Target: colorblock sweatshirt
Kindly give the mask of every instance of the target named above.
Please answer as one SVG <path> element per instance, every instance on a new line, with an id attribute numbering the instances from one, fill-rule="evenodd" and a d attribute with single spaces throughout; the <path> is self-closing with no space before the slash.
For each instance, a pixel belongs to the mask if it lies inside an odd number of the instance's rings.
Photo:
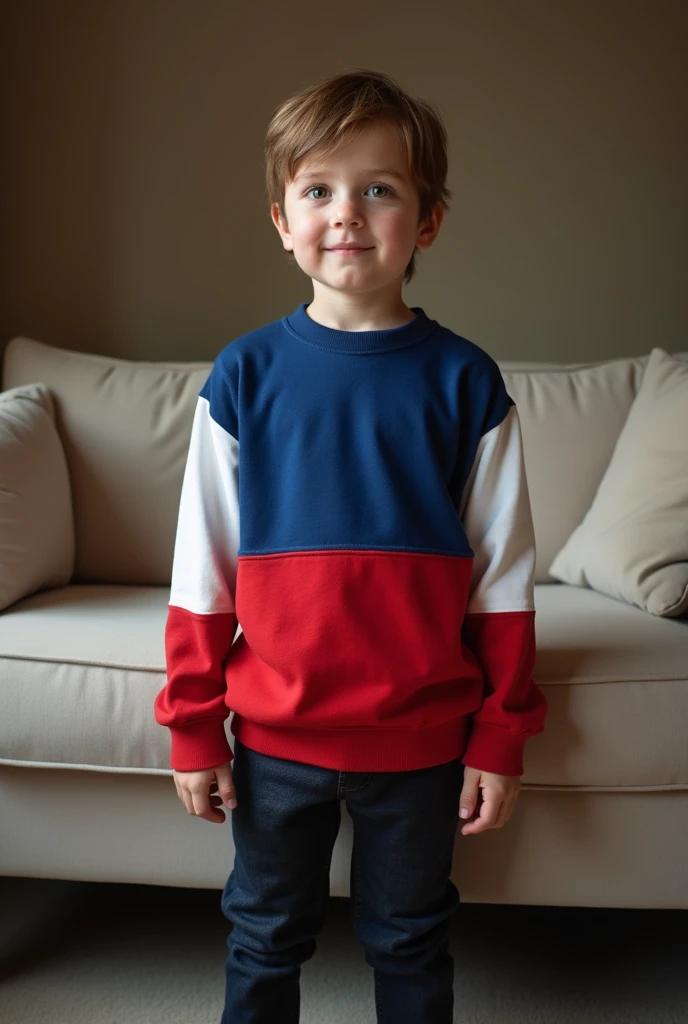
<path id="1" fill-rule="evenodd" d="M 518 413 L 495 362 L 483 349 L 414 308 L 415 318 L 396 328 L 355 332 L 332 329 L 310 319 L 305 301 L 290 315 L 238 337 L 221 350 L 197 399 L 181 493 L 165 632 L 166 682 L 155 698 L 155 721 L 171 730 L 170 766 L 181 771 L 206 769 L 234 759 L 224 724 L 231 712 L 230 732 L 248 747 L 268 755 L 349 771 L 398 771 L 427 767 L 457 758 L 477 770 L 521 776 L 524 742 L 544 729 L 547 701 L 535 684 L 534 581 L 535 544 Z"/>

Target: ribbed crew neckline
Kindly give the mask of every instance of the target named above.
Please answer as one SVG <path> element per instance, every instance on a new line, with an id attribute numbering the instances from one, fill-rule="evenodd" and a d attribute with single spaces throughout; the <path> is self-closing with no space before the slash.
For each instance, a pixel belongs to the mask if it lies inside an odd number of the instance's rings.
<path id="1" fill-rule="evenodd" d="M 397 327 L 383 330 L 359 331 L 346 331 L 334 329 L 320 324 L 312 319 L 305 310 L 310 302 L 302 302 L 293 313 L 282 318 L 282 323 L 286 330 L 301 341 L 323 349 L 352 354 L 370 354 L 390 351 L 405 347 L 422 340 L 438 326 L 437 321 L 429 318 L 421 307 L 409 307 L 416 314 L 413 319 Z"/>

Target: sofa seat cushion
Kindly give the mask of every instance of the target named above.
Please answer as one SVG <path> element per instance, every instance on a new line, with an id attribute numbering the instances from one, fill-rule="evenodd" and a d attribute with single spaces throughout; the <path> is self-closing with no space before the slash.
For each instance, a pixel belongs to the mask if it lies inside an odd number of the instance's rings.
<path id="1" fill-rule="evenodd" d="M 561 788 L 688 790 L 688 745 L 685 740 L 688 717 L 688 620 L 656 617 L 639 608 L 587 588 L 555 583 L 535 585 L 537 657 L 535 677 L 550 703 L 544 732 L 528 742 L 525 749 L 527 778 Z"/>
<path id="2" fill-rule="evenodd" d="M 164 637 L 169 587 L 78 584 L 33 595 L 0 614 L 0 702 L 5 712 L 0 721 L 0 763 L 143 774 L 169 774 L 169 735 L 153 718 L 154 697 L 165 682 Z M 688 713 L 688 621 L 660 618 L 591 590 L 562 584 L 544 584 L 535 586 L 538 655 L 535 676 L 550 704 L 545 731 L 526 743 L 523 783 L 536 788 L 673 790 L 688 788 L 688 747 L 684 740 Z"/>

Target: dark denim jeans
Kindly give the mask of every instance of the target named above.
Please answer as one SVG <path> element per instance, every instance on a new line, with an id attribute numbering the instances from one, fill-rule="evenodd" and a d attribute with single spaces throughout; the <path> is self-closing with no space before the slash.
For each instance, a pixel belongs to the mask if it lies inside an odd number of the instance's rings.
<path id="1" fill-rule="evenodd" d="M 354 930 L 365 951 L 365 960 L 373 969 L 377 1024 L 452 1024 L 454 960 L 448 950 L 449 919 L 460 902 L 459 891 L 450 879 L 464 769 L 460 759 L 426 768 L 395 772 L 347 772 L 269 756 L 244 746 L 235 736 L 232 768 L 238 806 L 230 812 L 236 859 L 222 894 L 220 907 L 233 926 L 227 940 L 225 1005 L 220 1024 L 298 1024 L 300 1011 L 300 965 L 313 956 L 329 899 L 331 858 L 341 819 L 340 800 L 345 799 L 353 825 L 350 895 Z"/>

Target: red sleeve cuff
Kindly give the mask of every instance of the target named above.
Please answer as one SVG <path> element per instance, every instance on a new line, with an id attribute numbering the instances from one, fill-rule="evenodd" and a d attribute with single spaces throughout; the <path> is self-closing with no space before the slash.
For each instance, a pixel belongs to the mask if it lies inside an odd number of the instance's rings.
<path id="1" fill-rule="evenodd" d="M 201 719 L 182 727 L 169 727 L 171 742 L 170 767 L 178 771 L 195 771 L 207 769 L 233 760 L 234 755 L 229 745 L 224 726 L 225 718 L 210 717 Z"/>
<path id="2" fill-rule="evenodd" d="M 464 754 L 460 760 L 464 765 L 479 770 L 503 775 L 520 776 L 524 773 L 523 760 L 524 738 L 516 736 L 504 728 L 474 719 Z"/>

